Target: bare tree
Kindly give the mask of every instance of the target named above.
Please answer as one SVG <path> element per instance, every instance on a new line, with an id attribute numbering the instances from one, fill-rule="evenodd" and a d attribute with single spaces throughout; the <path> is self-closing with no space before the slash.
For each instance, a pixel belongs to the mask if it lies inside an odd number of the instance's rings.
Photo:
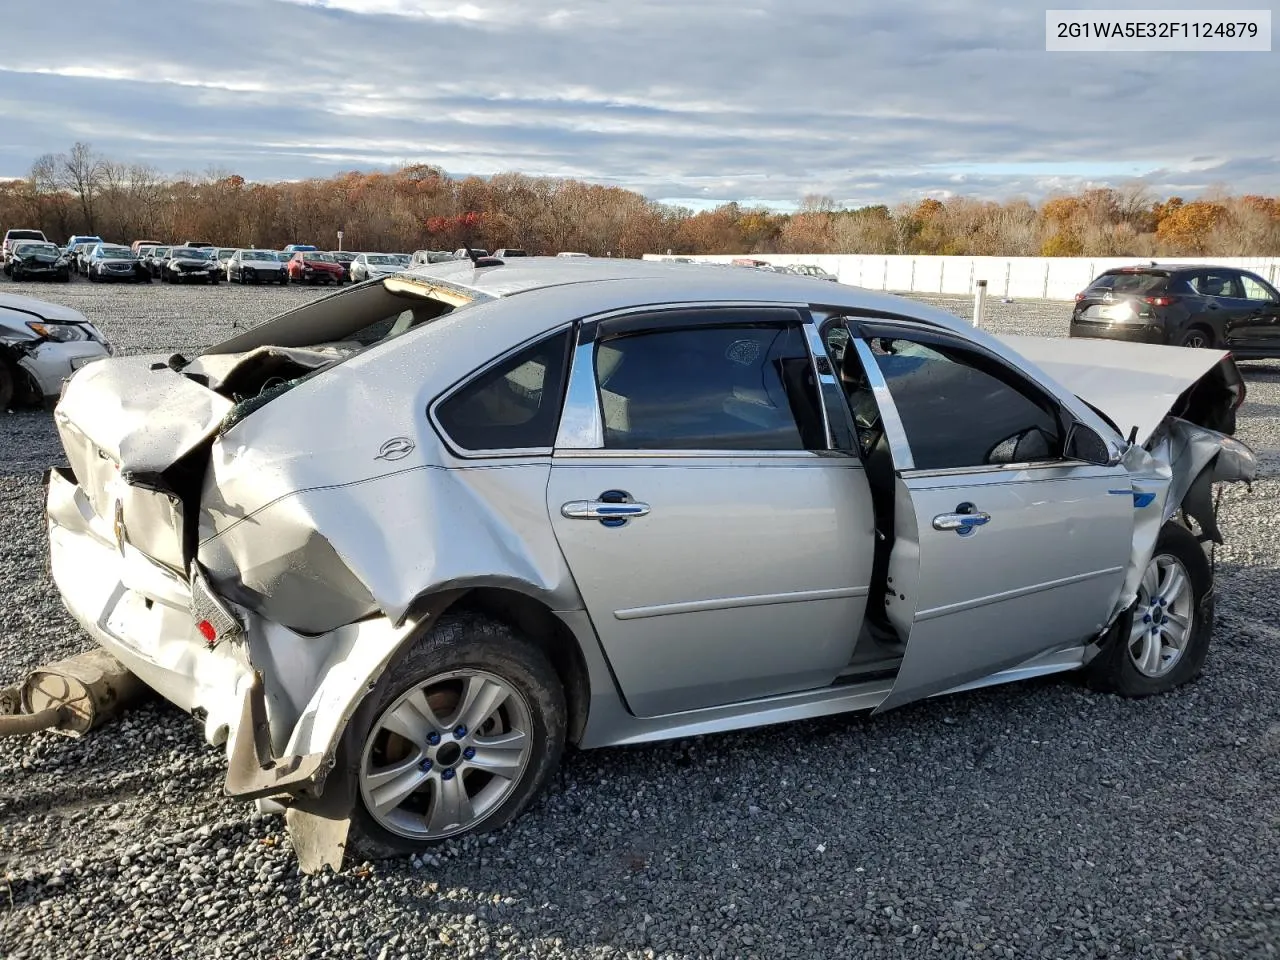
<path id="1" fill-rule="evenodd" d="M 69 153 L 58 157 L 60 184 L 73 192 L 78 202 L 85 227 L 89 233 L 96 233 L 96 204 L 104 173 L 104 160 L 95 154 L 88 143 L 76 142 Z"/>

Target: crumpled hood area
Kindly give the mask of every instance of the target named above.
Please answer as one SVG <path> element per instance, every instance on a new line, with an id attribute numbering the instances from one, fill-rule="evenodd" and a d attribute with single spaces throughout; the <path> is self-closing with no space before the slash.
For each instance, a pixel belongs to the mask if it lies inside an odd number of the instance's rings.
<path id="1" fill-rule="evenodd" d="M 1198 349 L 1107 340 L 1001 335 L 998 339 L 1043 370 L 1059 383 L 1102 411 L 1117 424 L 1126 437 L 1132 428 L 1137 427 L 1137 443 L 1146 444 L 1181 395 L 1229 354 L 1223 350 Z"/>
<path id="2" fill-rule="evenodd" d="M 30 297 L 0 293 L 0 309 L 9 309 L 26 313 L 48 320 L 79 323 L 89 323 L 88 318 L 80 312 L 69 307 Z"/>

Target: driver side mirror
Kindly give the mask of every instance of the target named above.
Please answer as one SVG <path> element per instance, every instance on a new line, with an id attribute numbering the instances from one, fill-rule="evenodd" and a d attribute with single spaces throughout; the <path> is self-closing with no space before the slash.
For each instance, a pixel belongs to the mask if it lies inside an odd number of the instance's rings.
<path id="1" fill-rule="evenodd" d="M 1101 466 L 1113 466 L 1119 459 L 1113 456 L 1106 442 L 1092 429 L 1077 422 L 1072 424 L 1064 452 L 1065 458 Z"/>

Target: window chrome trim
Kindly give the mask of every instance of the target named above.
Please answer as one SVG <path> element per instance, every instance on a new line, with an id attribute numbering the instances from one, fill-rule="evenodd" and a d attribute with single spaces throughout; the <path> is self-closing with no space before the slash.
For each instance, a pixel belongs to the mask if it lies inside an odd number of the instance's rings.
<path id="1" fill-rule="evenodd" d="M 539 447 L 472 449 L 459 444 L 444 428 L 437 418 L 437 411 L 440 406 L 488 372 L 520 353 L 544 341 L 563 334 L 567 330 L 572 331 L 574 324 L 569 322 L 543 332 L 523 342 L 465 375 L 430 402 L 427 408 L 428 420 L 452 456 L 463 460 L 483 459 L 545 457 L 553 453 L 554 447 Z"/>
<path id="2" fill-rule="evenodd" d="M 821 411 L 826 449 L 835 450 L 836 446 L 828 408 L 827 395 L 829 390 L 838 387 L 828 356 L 811 315 L 806 311 L 802 319 L 801 331 L 807 346 L 818 395 L 818 404 Z M 829 372 L 825 374 L 821 372 L 819 358 L 824 362 Z"/>
<path id="3" fill-rule="evenodd" d="M 1099 472 L 1092 475 L 1102 479 L 1115 473 L 1113 468 L 1078 460 L 1062 459 L 1058 460 L 1032 461 L 1019 463 L 924 469 L 904 471 L 904 480 L 993 475 L 1003 473 L 1017 473 L 1054 470 L 1064 471 L 1088 468 Z"/>
<path id="4" fill-rule="evenodd" d="M 914 460 L 903 424 L 884 377 L 865 338 L 851 332 L 850 344 L 857 352 L 877 405 L 895 468 L 899 472 L 914 470 Z"/>
<path id="5" fill-rule="evenodd" d="M 597 450 L 603 447 L 603 422 L 594 370 L 595 344 L 594 339 L 583 342 L 580 335 L 578 344 L 572 352 L 568 382 L 555 443 L 556 450 Z"/>

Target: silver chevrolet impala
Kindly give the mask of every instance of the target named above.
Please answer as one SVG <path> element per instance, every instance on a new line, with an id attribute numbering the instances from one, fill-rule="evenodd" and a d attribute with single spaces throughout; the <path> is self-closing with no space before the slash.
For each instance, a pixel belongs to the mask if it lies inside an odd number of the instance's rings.
<path id="1" fill-rule="evenodd" d="M 111 358 L 83 367 L 69 381 L 54 414 L 69 463 L 46 474 L 52 575 L 82 628 L 163 696 L 194 716 L 228 758 L 225 791 L 284 813 L 304 870 L 411 850 L 511 821 L 547 783 L 566 744 L 584 748 L 684 737 L 854 710 L 882 711 L 942 693 L 1069 670 L 1124 696 L 1163 693 L 1197 676 L 1205 659 L 1213 620 L 1214 483 L 1253 479 L 1255 456 L 1230 436 L 1244 389 L 1228 353 L 1134 344 L 990 336 L 949 314 L 901 299 L 794 275 L 622 260 L 526 258 L 426 265 L 321 298 L 197 355 Z"/>

